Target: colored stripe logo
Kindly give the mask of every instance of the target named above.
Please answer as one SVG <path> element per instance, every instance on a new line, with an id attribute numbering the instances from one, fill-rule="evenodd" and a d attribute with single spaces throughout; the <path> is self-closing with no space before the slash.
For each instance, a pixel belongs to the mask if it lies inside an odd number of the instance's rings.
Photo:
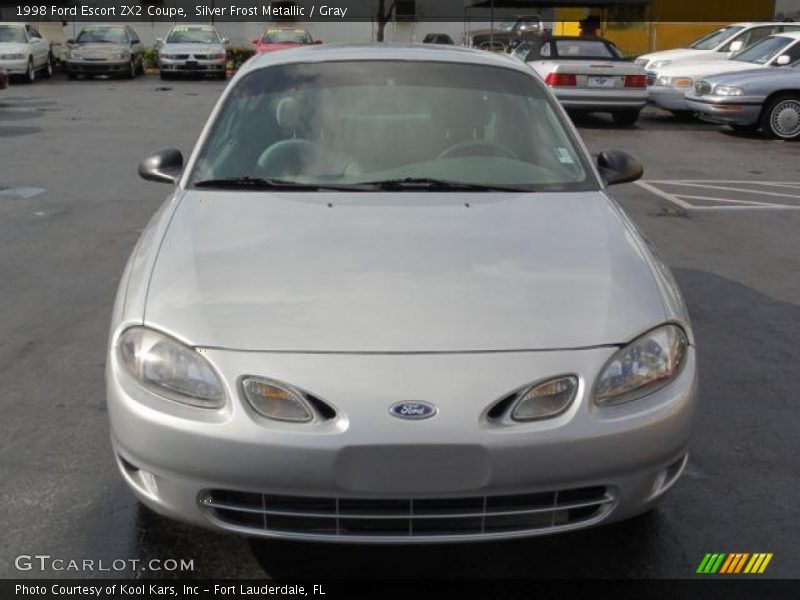
<path id="1" fill-rule="evenodd" d="M 702 574 L 759 574 L 764 573 L 773 556 L 773 553 L 706 553 L 695 573 Z"/>

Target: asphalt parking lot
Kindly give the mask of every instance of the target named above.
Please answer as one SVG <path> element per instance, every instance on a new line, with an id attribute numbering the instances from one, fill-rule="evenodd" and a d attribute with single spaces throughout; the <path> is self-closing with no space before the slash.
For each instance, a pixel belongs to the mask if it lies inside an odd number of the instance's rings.
<path id="1" fill-rule="evenodd" d="M 504 543 L 422 547 L 363 547 L 254 541 L 168 522 L 139 507 L 119 477 L 112 459 L 104 397 L 104 353 L 111 306 L 123 265 L 142 228 L 169 190 L 166 186 L 144 182 L 135 174 L 139 160 L 154 149 L 172 145 L 188 153 L 224 84 L 213 81 L 164 82 L 149 76 L 132 81 L 54 81 L 12 87 L 0 93 L 0 445 L 0 507 L 0 577 L 42 576 L 13 568 L 18 554 L 46 554 L 64 558 L 123 559 L 193 558 L 195 570 L 179 576 L 206 577 L 683 577 L 692 576 L 705 552 L 772 552 L 767 577 L 800 577 L 800 424 L 796 375 L 800 317 L 800 145 L 722 131 L 714 125 L 676 120 L 648 108 L 636 128 L 617 129 L 604 117 L 583 117 L 577 122 L 591 151 L 617 147 L 637 155 L 645 165 L 645 181 L 612 189 L 623 207 L 664 254 L 682 287 L 693 320 L 699 350 L 700 414 L 687 473 L 656 511 L 624 523 L 564 535 Z M 177 573 L 96 573 L 97 576 L 173 576 Z M 398 568 L 412 556 L 414 569 Z"/>

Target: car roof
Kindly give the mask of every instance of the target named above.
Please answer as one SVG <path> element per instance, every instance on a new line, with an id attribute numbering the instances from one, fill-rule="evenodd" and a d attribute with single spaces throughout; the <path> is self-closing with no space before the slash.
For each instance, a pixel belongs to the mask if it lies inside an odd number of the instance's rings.
<path id="1" fill-rule="evenodd" d="M 312 45 L 257 55 L 244 64 L 240 72 L 247 72 L 281 64 L 324 62 L 380 60 L 417 61 L 432 61 L 506 67 L 530 74 L 530 68 L 508 55 L 489 52 L 457 46 L 433 46 L 429 44 L 420 44 L 364 43 L 365 44 L 332 44 Z"/>

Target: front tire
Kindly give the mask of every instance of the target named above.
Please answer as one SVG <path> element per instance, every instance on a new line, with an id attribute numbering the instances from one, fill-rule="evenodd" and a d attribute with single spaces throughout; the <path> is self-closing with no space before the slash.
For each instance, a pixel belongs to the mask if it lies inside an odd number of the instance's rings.
<path id="1" fill-rule="evenodd" d="M 628 110 L 616 111 L 612 113 L 612 117 L 615 124 L 621 126 L 631 126 L 635 124 L 639 117 L 639 109 Z"/>
<path id="2" fill-rule="evenodd" d="M 45 79 L 51 79 L 53 76 L 53 64 L 52 55 L 48 54 L 47 61 L 43 70 L 42 74 Z"/>
<path id="3" fill-rule="evenodd" d="M 137 68 L 136 61 L 135 57 L 131 57 L 131 59 L 128 72 L 126 72 L 125 77 L 127 79 L 134 79 L 137 74 Z"/>
<path id="4" fill-rule="evenodd" d="M 29 57 L 27 68 L 24 77 L 24 81 L 27 83 L 33 83 L 36 78 L 36 73 L 34 65 L 33 58 Z"/>
<path id="5" fill-rule="evenodd" d="M 800 138 L 800 95 L 794 94 L 785 94 L 772 99 L 762 111 L 761 120 L 761 126 L 766 135 L 774 139 L 793 140 Z"/>

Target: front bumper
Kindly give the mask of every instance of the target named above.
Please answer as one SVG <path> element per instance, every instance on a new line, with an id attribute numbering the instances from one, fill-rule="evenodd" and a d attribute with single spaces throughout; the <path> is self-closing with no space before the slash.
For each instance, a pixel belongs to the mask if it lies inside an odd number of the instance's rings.
<path id="1" fill-rule="evenodd" d="M 103 75 L 126 74 L 130 72 L 130 59 L 109 61 L 99 60 L 80 60 L 68 59 L 65 64 L 65 68 L 68 73 L 76 75 Z"/>
<path id="2" fill-rule="evenodd" d="M 660 107 L 670 111 L 684 111 L 689 110 L 685 95 L 692 88 L 679 88 L 653 85 L 647 88 L 649 101 Z"/>
<path id="3" fill-rule="evenodd" d="M 4 69 L 9 76 L 19 75 L 23 75 L 27 73 L 28 63 L 27 59 L 9 60 L 4 59 L 0 61 L 0 68 Z"/>
<path id="4" fill-rule="evenodd" d="M 193 59 L 169 59 L 159 58 L 159 64 L 160 70 L 165 73 L 184 74 L 220 74 L 225 72 L 226 68 L 226 59 L 203 60 Z"/>
<path id="5" fill-rule="evenodd" d="M 619 110 L 638 110 L 644 107 L 647 101 L 647 94 L 645 90 L 627 92 L 621 89 L 611 90 L 585 90 L 553 87 L 553 91 L 560 103 L 567 109 L 574 110 L 605 112 L 611 112 Z"/>
<path id="6" fill-rule="evenodd" d="M 694 411 L 696 378 L 693 348 L 681 374 L 669 386 L 633 404 L 597 409 L 587 399 L 594 379 L 614 350 L 606 348 L 579 351 L 467 355 L 290 355 L 204 350 L 204 354 L 220 372 L 228 389 L 229 403 L 217 412 L 174 404 L 147 392 L 120 372 L 113 357 L 108 360 L 108 401 L 113 443 L 122 475 L 141 501 L 159 513 L 190 522 L 258 536 L 360 542 L 426 542 L 506 538 L 558 532 L 628 518 L 648 509 L 676 480 L 684 467 Z M 237 395 L 237 378 L 249 373 L 265 375 L 303 387 L 337 408 L 337 419 L 298 426 L 259 418 Z M 550 420 L 508 426 L 489 422 L 485 411 L 494 401 L 524 383 L 565 372 L 565 364 L 582 379 L 577 399 L 565 413 Z M 419 422 L 394 419 L 387 409 L 393 402 L 411 398 L 433 401 L 441 412 L 434 418 Z M 440 506 L 435 515 L 418 512 L 430 504 Z M 348 526 L 354 518 L 377 527 Z"/>
<path id="7" fill-rule="evenodd" d="M 689 96 L 686 100 L 688 108 L 693 111 L 702 119 L 710 122 L 748 126 L 758 124 L 762 108 L 761 102 L 744 98 L 716 98 L 712 100 Z"/>

